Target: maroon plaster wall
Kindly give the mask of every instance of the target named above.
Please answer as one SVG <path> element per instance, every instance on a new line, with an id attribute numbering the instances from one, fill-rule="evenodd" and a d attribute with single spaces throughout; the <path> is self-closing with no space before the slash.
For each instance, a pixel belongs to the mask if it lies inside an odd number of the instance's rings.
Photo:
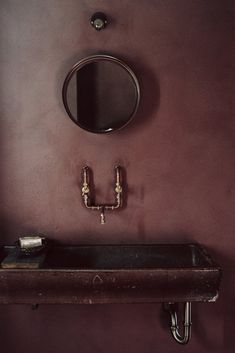
<path id="1" fill-rule="evenodd" d="M 1 243 L 12 243 L 19 235 L 38 232 L 64 243 L 116 243 L 197 241 L 206 246 L 224 268 L 224 278 L 218 303 L 193 305 L 193 337 L 188 347 L 181 347 L 172 340 L 160 305 L 47 306 L 33 312 L 28 306 L 0 306 L 0 333 L 1 351 L 5 353 L 68 353 L 149 352 L 231 353 L 235 351 L 234 325 L 235 311 L 234 307 L 235 199 L 235 123 L 233 107 L 235 62 L 234 41 L 235 1 L 151 0 L 145 1 L 103 0 L 62 0 L 32 1 L 2 0 L 0 15 L 1 30 L 0 155 L 1 171 L 0 188 Z M 127 61 L 139 77 L 142 94 L 141 105 L 135 121 L 123 131 L 108 135 L 94 135 L 77 128 L 65 114 L 61 99 L 61 87 L 67 71 L 79 58 L 96 53 L 110 53 Z M 107 215 L 107 225 L 99 225 L 99 218 L 82 207 L 80 197 L 80 169 L 86 163 L 94 170 L 98 200 L 112 201 L 113 167 L 117 162 L 125 167 L 128 182 L 127 207 L 122 211 Z M 89 17 L 97 10 L 104 10 L 111 19 L 108 28 L 99 33 L 90 28 Z"/>

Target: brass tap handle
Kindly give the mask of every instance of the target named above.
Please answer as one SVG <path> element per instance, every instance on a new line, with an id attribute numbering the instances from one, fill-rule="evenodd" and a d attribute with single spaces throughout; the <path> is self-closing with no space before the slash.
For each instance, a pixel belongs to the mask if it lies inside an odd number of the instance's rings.
<path id="1" fill-rule="evenodd" d="M 115 192 L 119 194 L 122 193 L 122 188 L 120 184 L 116 183 Z"/>
<path id="2" fill-rule="evenodd" d="M 82 196 L 84 196 L 90 192 L 90 190 L 88 186 L 88 184 L 84 183 L 83 182 L 82 192 Z"/>

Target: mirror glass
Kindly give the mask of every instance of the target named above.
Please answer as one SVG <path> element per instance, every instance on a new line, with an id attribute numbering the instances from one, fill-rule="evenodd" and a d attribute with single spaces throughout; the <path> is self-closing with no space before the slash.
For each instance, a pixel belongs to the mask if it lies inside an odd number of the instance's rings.
<path id="1" fill-rule="evenodd" d="M 64 83 L 63 90 L 63 100 L 67 113 L 74 122 L 82 128 L 91 132 L 99 133 L 110 132 L 121 128 L 128 124 L 135 114 L 137 110 L 139 102 L 139 85 L 136 77 L 131 69 L 123 62 L 113 57 L 102 55 L 98 55 L 86 58 L 77 63 L 68 74 Z"/>

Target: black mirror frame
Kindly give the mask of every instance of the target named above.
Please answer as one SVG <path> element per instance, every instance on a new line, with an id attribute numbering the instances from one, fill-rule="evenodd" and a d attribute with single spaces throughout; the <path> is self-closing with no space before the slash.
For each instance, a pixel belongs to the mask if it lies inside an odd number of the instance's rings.
<path id="1" fill-rule="evenodd" d="M 63 85 L 62 92 L 62 97 L 64 106 L 66 111 L 70 118 L 76 125 L 85 130 L 90 132 L 99 134 L 100 133 L 106 133 L 115 131 L 120 130 L 127 126 L 131 122 L 137 111 L 139 105 L 140 99 L 140 88 L 139 83 L 136 76 L 130 67 L 126 63 L 119 59 L 115 57 L 109 55 L 97 54 L 84 58 L 75 64 L 69 72 L 66 77 Z M 94 62 L 98 62 L 101 61 L 107 61 L 112 62 L 121 66 L 130 76 L 134 84 L 136 91 L 136 100 L 135 107 L 133 111 L 128 120 L 124 124 L 119 127 L 115 128 L 103 129 L 90 129 L 80 123 L 76 121 L 69 108 L 68 103 L 67 94 L 68 86 L 74 74 L 86 65 L 90 64 Z"/>

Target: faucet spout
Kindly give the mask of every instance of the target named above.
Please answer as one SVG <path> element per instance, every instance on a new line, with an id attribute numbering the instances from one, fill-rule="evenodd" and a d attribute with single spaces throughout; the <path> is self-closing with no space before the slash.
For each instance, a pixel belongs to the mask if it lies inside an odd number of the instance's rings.
<path id="1" fill-rule="evenodd" d="M 105 209 L 103 206 L 101 209 L 100 219 L 100 223 L 103 224 L 105 224 L 106 220 L 105 222 Z"/>

